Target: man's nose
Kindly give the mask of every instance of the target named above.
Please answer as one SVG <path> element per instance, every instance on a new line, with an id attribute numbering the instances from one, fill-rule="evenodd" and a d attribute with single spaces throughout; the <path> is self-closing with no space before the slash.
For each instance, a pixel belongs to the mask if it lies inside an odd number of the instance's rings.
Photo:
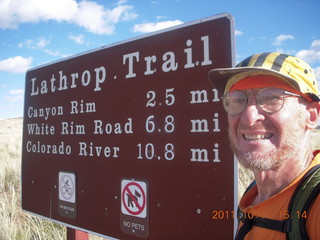
<path id="1" fill-rule="evenodd" d="M 264 112 L 258 104 L 254 96 L 250 96 L 248 99 L 247 105 L 241 114 L 241 121 L 248 126 L 252 126 L 255 125 L 256 122 L 264 120 L 265 118 Z"/>

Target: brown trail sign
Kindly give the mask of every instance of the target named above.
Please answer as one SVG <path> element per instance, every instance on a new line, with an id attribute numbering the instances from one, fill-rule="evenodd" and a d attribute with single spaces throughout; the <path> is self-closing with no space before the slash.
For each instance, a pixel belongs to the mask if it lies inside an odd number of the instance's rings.
<path id="1" fill-rule="evenodd" d="M 231 239 L 233 235 L 236 192 L 237 171 L 233 155 L 228 146 L 226 115 L 223 110 L 217 91 L 211 87 L 206 75 L 211 68 L 230 67 L 234 64 L 234 29 L 233 18 L 228 14 L 222 14 L 98 49 L 90 52 L 29 70 L 26 75 L 22 163 L 22 206 L 25 211 L 71 227 L 114 239 Z"/>

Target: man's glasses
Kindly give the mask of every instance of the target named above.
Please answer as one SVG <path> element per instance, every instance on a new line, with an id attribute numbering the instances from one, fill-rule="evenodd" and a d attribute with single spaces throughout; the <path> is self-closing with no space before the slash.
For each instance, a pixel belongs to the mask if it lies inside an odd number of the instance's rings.
<path id="1" fill-rule="evenodd" d="M 284 103 L 284 99 L 291 96 L 300 97 L 300 95 L 286 91 L 282 89 L 276 88 L 265 88 L 254 94 L 248 94 L 244 91 L 238 90 L 229 92 L 223 96 L 223 105 L 227 113 L 234 116 L 241 114 L 245 108 L 248 102 L 248 95 L 255 95 L 257 104 L 259 105 L 262 110 L 268 113 L 274 113 L 279 111 L 282 107 Z"/>

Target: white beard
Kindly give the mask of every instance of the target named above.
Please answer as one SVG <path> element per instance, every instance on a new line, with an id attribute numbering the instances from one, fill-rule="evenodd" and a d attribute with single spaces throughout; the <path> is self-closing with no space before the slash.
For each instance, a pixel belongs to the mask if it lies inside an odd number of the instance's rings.
<path id="1" fill-rule="evenodd" d="M 291 129 L 289 135 L 285 136 L 286 142 L 282 143 L 279 149 L 275 149 L 268 152 L 243 152 L 239 149 L 236 148 L 229 133 L 230 144 L 232 149 L 236 155 L 241 165 L 251 170 L 265 171 L 270 170 L 275 170 L 279 168 L 287 159 L 294 159 L 298 160 L 303 151 L 302 152 L 301 146 L 301 142 L 305 137 L 305 118 L 306 120 L 305 112 L 301 110 L 296 118 L 295 117 L 296 122 L 288 125 Z"/>

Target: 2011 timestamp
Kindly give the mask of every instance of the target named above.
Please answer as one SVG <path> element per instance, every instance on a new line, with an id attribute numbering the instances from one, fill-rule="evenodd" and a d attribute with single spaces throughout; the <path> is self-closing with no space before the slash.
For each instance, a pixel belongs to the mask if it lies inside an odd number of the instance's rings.
<path id="1" fill-rule="evenodd" d="M 280 210 L 282 211 L 278 211 L 278 213 L 280 218 L 285 220 L 290 219 L 303 219 L 301 218 L 307 219 L 307 211 L 294 211 L 290 212 L 287 210 Z M 213 213 L 212 218 L 214 220 L 222 220 L 233 219 L 237 216 L 235 212 L 236 211 L 232 211 L 224 210 L 226 211 L 220 210 L 215 210 L 211 212 Z M 241 216 L 241 218 L 246 219 L 253 219 L 254 217 L 253 213 L 250 211 L 242 211 Z"/>
<path id="2" fill-rule="evenodd" d="M 235 212 L 234 211 L 230 211 L 226 210 L 227 211 L 219 210 L 215 210 L 211 212 L 213 213 L 212 218 L 214 220 L 219 220 L 234 219 L 235 215 Z"/>

